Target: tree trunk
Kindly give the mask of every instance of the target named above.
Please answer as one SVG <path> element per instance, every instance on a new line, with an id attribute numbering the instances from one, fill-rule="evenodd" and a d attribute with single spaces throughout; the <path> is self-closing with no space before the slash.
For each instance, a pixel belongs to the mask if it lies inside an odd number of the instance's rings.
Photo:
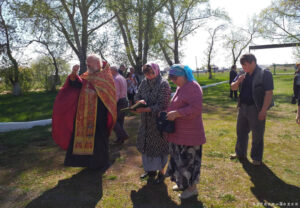
<path id="1" fill-rule="evenodd" d="M 212 79 L 212 70 L 210 66 L 208 69 L 209 75 L 209 79 Z"/>
<path id="2" fill-rule="evenodd" d="M 175 64 L 176 64 L 180 63 L 179 56 L 179 50 L 178 52 L 179 48 L 178 50 L 179 46 L 179 43 L 177 42 L 179 42 L 177 37 L 175 36 L 176 32 L 174 35 L 174 41 L 175 39 L 174 44 L 174 60 Z"/>
<path id="3" fill-rule="evenodd" d="M 56 90 L 56 87 L 60 82 L 58 74 L 55 74 L 53 77 L 53 79 L 51 85 L 51 89 L 49 89 L 53 92 L 57 91 Z"/>
<path id="4" fill-rule="evenodd" d="M 59 79 L 58 72 L 59 70 L 57 62 L 55 57 L 51 52 L 49 48 L 48 49 L 48 50 L 52 58 L 54 67 L 55 67 L 55 73 L 52 84 L 51 89 L 52 92 L 55 92 L 56 90 L 56 86 L 58 83 Z"/>
<path id="5" fill-rule="evenodd" d="M 78 57 L 80 62 L 80 68 L 79 75 L 80 75 L 87 71 L 86 59 L 86 55 L 81 49 Z"/>
<path id="6" fill-rule="evenodd" d="M 208 64 L 207 68 L 208 66 L 209 79 L 212 79 L 212 71 L 210 63 L 211 59 L 210 61 L 210 56 L 208 56 Z"/>
<path id="7" fill-rule="evenodd" d="M 142 59 L 138 57 L 135 61 L 136 62 L 135 71 L 136 73 L 141 74 L 142 74 L 142 70 L 143 64 L 141 60 Z"/>
<path id="8" fill-rule="evenodd" d="M 15 82 L 13 85 L 13 95 L 16 96 L 20 96 L 21 94 L 21 87 L 19 83 L 20 82 Z"/>
<path id="9" fill-rule="evenodd" d="M 170 67 L 171 65 L 172 67 L 173 63 L 171 59 L 167 53 L 167 52 L 165 48 L 161 42 L 159 42 L 160 47 L 164 55 L 165 59 Z"/>

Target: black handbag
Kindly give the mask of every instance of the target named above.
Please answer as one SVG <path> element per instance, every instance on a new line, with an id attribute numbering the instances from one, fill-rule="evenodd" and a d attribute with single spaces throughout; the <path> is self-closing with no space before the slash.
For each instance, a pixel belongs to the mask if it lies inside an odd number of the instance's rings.
<path id="1" fill-rule="evenodd" d="M 173 133 L 175 130 L 175 123 L 176 122 L 167 120 L 167 115 L 166 117 L 167 113 L 165 112 L 161 112 L 159 116 L 156 121 L 157 125 L 157 127 L 158 131 L 162 134 L 164 132 L 169 133 Z"/>

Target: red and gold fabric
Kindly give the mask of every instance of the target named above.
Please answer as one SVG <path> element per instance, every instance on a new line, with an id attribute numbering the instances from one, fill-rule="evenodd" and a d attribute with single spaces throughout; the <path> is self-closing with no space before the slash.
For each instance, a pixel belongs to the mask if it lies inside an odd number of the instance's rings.
<path id="1" fill-rule="evenodd" d="M 82 83 L 82 89 L 76 89 L 69 85 L 69 79 L 74 80 L 74 75 L 71 74 L 66 81 L 63 87 L 58 94 L 54 103 L 52 119 L 52 136 L 56 143 L 64 149 L 67 149 L 74 131 L 74 139 L 73 154 L 84 155 L 89 155 L 93 154 L 96 126 L 98 99 L 99 97 L 108 110 L 107 117 L 107 125 L 106 125 L 110 133 L 117 119 L 117 105 L 115 97 L 116 93 L 112 75 L 111 74 L 108 63 L 104 68 L 98 72 L 91 74 L 87 72 L 80 76 L 76 75 L 77 80 Z M 74 128 L 74 120 L 76 117 L 75 126 L 75 131 Z"/>
<path id="2" fill-rule="evenodd" d="M 81 75 L 83 82 L 82 89 L 79 98 L 77 110 L 75 129 L 75 134 L 73 150 L 73 154 L 84 155 L 89 155 L 93 153 L 95 132 L 96 130 L 97 106 L 98 96 L 102 100 L 108 111 L 108 115 L 112 117 L 112 123 L 109 125 L 110 119 L 108 119 L 108 127 L 110 131 L 111 131 L 116 121 L 117 115 L 117 105 L 115 97 L 115 92 L 116 93 L 112 75 L 108 69 L 108 64 L 105 69 L 95 73 L 90 74 L 87 72 Z"/>

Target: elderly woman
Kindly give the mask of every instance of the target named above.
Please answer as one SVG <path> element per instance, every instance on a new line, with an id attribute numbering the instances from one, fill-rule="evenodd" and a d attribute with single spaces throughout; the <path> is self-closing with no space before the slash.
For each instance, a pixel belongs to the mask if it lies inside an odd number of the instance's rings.
<path id="1" fill-rule="evenodd" d="M 162 171 L 165 166 L 167 162 L 168 154 L 168 144 L 166 138 L 158 131 L 156 123 L 156 119 L 159 113 L 166 110 L 169 102 L 170 96 L 170 89 L 169 84 L 166 80 L 162 78 L 160 74 L 160 70 L 158 65 L 154 63 L 150 63 L 144 65 L 142 69 L 145 76 L 145 78 L 141 83 L 138 90 L 137 94 L 135 96 L 135 101 L 147 104 L 147 107 L 139 108 L 135 111 L 141 114 L 141 122 L 138 133 L 137 142 L 137 148 L 142 154 L 142 160 L 143 166 L 145 173 L 141 175 L 141 178 L 145 178 L 148 177 L 148 182 L 160 183 L 163 182 L 164 178 Z M 155 178 L 157 173 L 157 178 Z"/>
<path id="2" fill-rule="evenodd" d="M 184 190 L 178 197 L 185 199 L 198 194 L 196 185 L 199 181 L 202 153 L 202 146 L 206 141 L 202 117 L 202 90 L 199 84 L 195 81 L 191 70 L 188 66 L 184 66 L 179 64 L 174 64 L 169 71 L 169 78 L 173 83 L 177 85 L 177 89 L 167 110 L 167 119 L 175 122 L 175 132 L 168 134 L 167 139 L 169 143 L 170 160 L 166 174 L 166 176 L 170 176 L 170 179 L 176 183 L 172 190 Z"/>

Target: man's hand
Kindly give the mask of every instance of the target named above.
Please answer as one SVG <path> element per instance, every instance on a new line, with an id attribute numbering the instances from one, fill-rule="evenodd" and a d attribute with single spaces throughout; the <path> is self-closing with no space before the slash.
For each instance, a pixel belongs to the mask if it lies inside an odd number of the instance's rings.
<path id="1" fill-rule="evenodd" d="M 258 115 L 258 119 L 261 120 L 261 121 L 266 119 L 267 113 L 266 111 L 261 110 Z"/>
<path id="2" fill-rule="evenodd" d="M 242 74 L 238 77 L 237 81 L 240 83 L 238 84 L 242 83 L 245 78 L 246 74 Z"/>
<path id="3" fill-rule="evenodd" d="M 270 91 L 265 91 L 265 95 L 263 105 L 261 110 L 258 115 L 258 119 L 260 120 L 264 120 L 266 119 L 268 107 L 269 107 L 272 101 L 273 91 L 274 90 L 268 90 Z"/>
<path id="4" fill-rule="evenodd" d="M 77 63 L 76 65 L 73 66 L 72 71 L 73 74 L 77 74 L 80 67 Z"/>
<path id="5" fill-rule="evenodd" d="M 238 90 L 239 86 L 243 81 L 245 78 L 246 74 L 241 74 L 243 75 L 239 75 L 238 79 L 236 81 L 231 84 L 231 90 L 236 91 L 234 90 Z"/>

